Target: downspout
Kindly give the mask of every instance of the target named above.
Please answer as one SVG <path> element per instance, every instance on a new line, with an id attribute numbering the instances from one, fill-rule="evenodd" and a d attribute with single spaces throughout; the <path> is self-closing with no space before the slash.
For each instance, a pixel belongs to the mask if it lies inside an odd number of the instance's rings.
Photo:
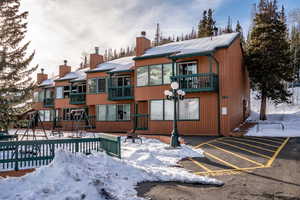
<path id="1" fill-rule="evenodd" d="M 219 72 L 220 72 L 219 66 L 219 62 L 218 61 L 214 56 L 212 53 L 210 56 L 209 54 L 209 58 L 213 58 L 211 59 L 215 62 L 218 76 L 218 87 L 217 94 L 218 92 L 217 104 L 218 110 L 217 108 L 218 120 L 218 136 L 222 136 L 221 131 L 221 112 L 220 114 L 221 106 L 221 96 L 220 91 L 221 85 L 221 81 Z"/>

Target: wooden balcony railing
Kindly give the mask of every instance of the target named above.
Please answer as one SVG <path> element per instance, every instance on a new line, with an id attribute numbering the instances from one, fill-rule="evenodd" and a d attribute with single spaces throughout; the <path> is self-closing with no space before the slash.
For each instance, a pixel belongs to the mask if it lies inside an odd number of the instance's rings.
<path id="1" fill-rule="evenodd" d="M 214 73 L 203 73 L 201 74 L 179 75 L 171 77 L 172 81 L 177 81 L 179 84 L 179 88 L 187 92 L 213 92 L 218 90 L 218 75 Z"/>
<path id="2" fill-rule="evenodd" d="M 86 93 L 70 93 L 70 104 L 85 104 L 86 100 Z"/>
<path id="3" fill-rule="evenodd" d="M 121 87 L 112 86 L 108 88 L 108 96 L 109 100 L 129 100 L 133 99 L 133 86 L 131 85 L 127 85 L 129 86 L 119 86 Z"/>

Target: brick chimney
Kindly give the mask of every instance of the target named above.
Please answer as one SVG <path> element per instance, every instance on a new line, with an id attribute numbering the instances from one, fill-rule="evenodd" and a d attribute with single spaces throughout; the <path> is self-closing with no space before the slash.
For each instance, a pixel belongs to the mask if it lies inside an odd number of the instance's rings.
<path id="1" fill-rule="evenodd" d="M 150 48 L 151 46 L 151 42 L 150 40 L 146 38 L 146 32 L 144 31 L 142 31 L 140 36 L 136 38 L 136 56 L 140 56 L 144 54 L 146 50 Z"/>
<path id="2" fill-rule="evenodd" d="M 67 73 L 71 72 L 71 66 L 68 66 L 67 64 L 67 60 L 64 60 L 64 65 L 60 65 L 59 68 L 59 78 L 60 78 L 64 77 Z"/>
<path id="3" fill-rule="evenodd" d="M 37 73 L 37 83 L 40 84 L 45 80 L 49 79 L 48 78 L 48 74 L 44 74 L 44 69 L 42 68 L 40 73 Z"/>
<path id="4" fill-rule="evenodd" d="M 103 56 L 99 54 L 99 47 L 95 47 L 95 53 L 91 54 L 90 55 L 90 69 L 92 69 L 96 68 L 98 64 L 100 64 L 104 62 L 104 60 Z"/>

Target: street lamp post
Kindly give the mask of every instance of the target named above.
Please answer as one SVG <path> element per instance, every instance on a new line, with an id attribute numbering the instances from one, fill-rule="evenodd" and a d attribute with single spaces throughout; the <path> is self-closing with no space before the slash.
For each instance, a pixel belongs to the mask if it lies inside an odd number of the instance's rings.
<path id="1" fill-rule="evenodd" d="M 177 126 L 177 104 L 179 101 L 184 99 L 185 93 L 183 90 L 179 89 L 179 85 L 178 82 L 172 82 L 171 85 L 171 90 L 165 90 L 164 94 L 168 100 L 173 100 L 174 106 L 174 112 L 173 125 L 173 129 L 171 135 L 171 139 L 170 146 L 174 148 L 180 146 L 179 138 L 179 134 Z"/>

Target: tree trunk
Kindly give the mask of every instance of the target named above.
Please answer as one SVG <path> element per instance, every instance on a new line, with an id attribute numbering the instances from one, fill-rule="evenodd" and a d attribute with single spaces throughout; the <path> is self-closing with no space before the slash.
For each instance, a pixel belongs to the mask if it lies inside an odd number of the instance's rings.
<path id="1" fill-rule="evenodd" d="M 266 114 L 266 108 L 267 104 L 266 106 L 267 101 L 267 97 L 263 94 L 262 95 L 261 101 L 260 116 L 260 120 L 265 120 L 267 119 Z"/>

